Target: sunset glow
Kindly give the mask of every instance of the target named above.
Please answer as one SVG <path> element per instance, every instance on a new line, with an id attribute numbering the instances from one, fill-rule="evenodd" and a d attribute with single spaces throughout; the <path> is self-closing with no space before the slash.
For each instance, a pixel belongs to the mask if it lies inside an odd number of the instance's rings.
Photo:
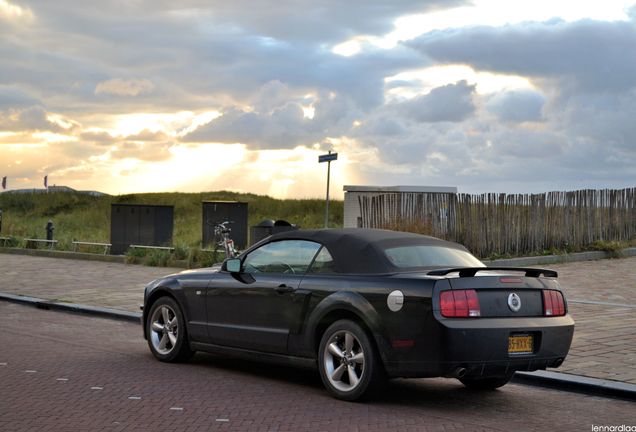
<path id="1" fill-rule="evenodd" d="M 626 53 L 636 52 L 636 1 L 610 0 L 602 2 L 473 0 L 434 0 L 430 2 L 357 1 L 328 6 L 313 2 L 271 2 L 266 13 L 243 0 L 227 5 L 189 1 L 81 2 L 74 0 L 51 2 L 0 0 L 0 48 L 4 56 L 0 81 L 0 177 L 8 176 L 8 189 L 41 188 L 44 174 L 52 184 L 116 194 L 149 191 L 204 191 L 225 189 L 286 197 L 324 197 L 326 168 L 316 158 L 332 149 L 340 155 L 332 167 L 332 196 L 341 197 L 343 184 L 455 186 L 466 192 L 516 192 L 632 186 L 636 173 L 636 144 L 633 118 L 636 113 L 636 60 Z"/>

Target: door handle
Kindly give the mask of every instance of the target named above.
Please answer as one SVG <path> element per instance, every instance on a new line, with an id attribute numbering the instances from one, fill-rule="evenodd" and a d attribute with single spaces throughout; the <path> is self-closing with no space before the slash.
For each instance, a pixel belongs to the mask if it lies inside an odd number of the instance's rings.
<path id="1" fill-rule="evenodd" d="M 276 289 L 276 290 L 279 294 L 286 293 L 294 291 L 294 288 L 285 284 L 280 284 Z"/>

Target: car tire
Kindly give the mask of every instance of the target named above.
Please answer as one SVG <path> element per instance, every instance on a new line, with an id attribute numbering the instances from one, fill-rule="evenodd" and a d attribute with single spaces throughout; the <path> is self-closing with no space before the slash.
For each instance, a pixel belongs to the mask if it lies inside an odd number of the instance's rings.
<path id="1" fill-rule="evenodd" d="M 508 375 L 499 377 L 475 378 L 466 377 L 458 379 L 464 384 L 468 388 L 476 390 L 493 390 L 501 387 L 507 384 L 511 379 L 513 375 Z"/>
<path id="2" fill-rule="evenodd" d="M 323 384 L 332 395 L 339 399 L 351 401 L 370 397 L 380 389 L 385 381 L 384 370 L 374 344 L 367 332 L 358 323 L 348 320 L 339 320 L 330 325 L 322 336 L 319 347 L 318 358 L 319 371 Z"/>
<path id="3" fill-rule="evenodd" d="M 163 362 L 176 362 L 185 361 L 192 357 L 194 351 L 190 349 L 185 321 L 182 311 L 177 302 L 171 297 L 164 296 L 154 302 L 149 312 L 146 324 L 147 338 L 149 347 L 153 355 L 159 360 Z"/>

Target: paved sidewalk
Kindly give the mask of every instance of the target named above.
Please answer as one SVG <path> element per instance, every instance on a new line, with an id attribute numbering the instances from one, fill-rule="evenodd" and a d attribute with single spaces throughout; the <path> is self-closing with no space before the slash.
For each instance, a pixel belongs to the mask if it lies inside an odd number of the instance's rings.
<path id="1" fill-rule="evenodd" d="M 577 323 L 572 349 L 563 366 L 555 371 L 590 377 L 636 384 L 636 257 L 617 259 L 569 263 L 549 266 L 559 272 L 559 279 L 568 296 L 570 311 Z M 143 287 L 154 278 L 181 270 L 109 263 L 0 254 L 0 292 L 36 297 L 43 299 L 105 307 L 137 312 L 143 300 Z"/>
<path id="2" fill-rule="evenodd" d="M 55 301 L 113 308 L 134 312 L 140 312 L 139 306 L 143 303 L 143 290 L 148 283 L 155 279 L 168 274 L 182 271 L 184 269 L 151 267 L 92 261 L 61 259 L 4 254 L 0 254 L 0 292 L 30 296 Z"/>
<path id="3" fill-rule="evenodd" d="M 561 372 L 636 384 L 636 257 L 571 263 L 549 266 L 559 272 L 559 280 L 566 292 L 571 313 L 576 321 L 573 345 L 566 362 L 557 370 Z"/>

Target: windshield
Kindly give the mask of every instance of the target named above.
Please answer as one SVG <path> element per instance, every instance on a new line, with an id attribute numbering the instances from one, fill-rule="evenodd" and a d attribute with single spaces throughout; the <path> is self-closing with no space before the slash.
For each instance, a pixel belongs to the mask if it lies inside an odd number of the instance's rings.
<path id="1" fill-rule="evenodd" d="M 468 252 L 463 250 L 440 246 L 422 245 L 408 245 L 403 246 L 388 248 L 384 250 L 387 257 L 394 266 L 401 268 L 432 267 L 484 267 L 484 264 Z"/>

